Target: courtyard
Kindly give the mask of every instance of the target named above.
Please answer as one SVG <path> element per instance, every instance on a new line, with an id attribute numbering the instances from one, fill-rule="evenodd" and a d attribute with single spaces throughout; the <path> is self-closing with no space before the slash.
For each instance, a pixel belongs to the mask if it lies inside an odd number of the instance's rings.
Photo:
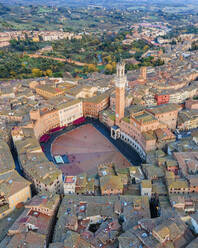
<path id="1" fill-rule="evenodd" d="M 51 153 L 53 156 L 60 155 L 66 155 L 68 159 L 68 163 L 62 164 L 57 165 L 62 171 L 64 175 L 78 175 L 83 173 L 87 173 L 89 175 L 95 175 L 97 171 L 97 166 L 102 163 L 109 162 L 113 162 L 117 168 L 125 168 L 130 166 L 131 164 L 113 144 L 100 132 L 91 124 L 87 124 L 67 132 L 57 137 L 53 142 L 51 146 Z"/>

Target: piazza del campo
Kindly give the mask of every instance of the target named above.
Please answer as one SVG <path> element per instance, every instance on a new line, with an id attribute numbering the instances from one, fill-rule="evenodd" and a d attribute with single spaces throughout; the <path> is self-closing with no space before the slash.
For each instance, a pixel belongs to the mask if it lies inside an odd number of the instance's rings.
<path id="1" fill-rule="evenodd" d="M 81 72 L 75 71 L 75 78 L 68 73 L 63 76 L 53 77 L 49 69 L 39 76 L 23 78 L 9 78 L 0 82 L 0 248 L 186 248 L 198 248 L 198 34 L 180 34 L 175 42 L 161 37 L 161 32 L 169 32 L 168 24 L 158 23 L 150 26 L 149 22 L 132 25 L 133 35 L 126 34 L 121 42 L 125 45 L 135 41 L 142 40 L 150 45 L 141 56 L 140 62 L 120 57 L 117 61 L 112 63 L 112 73 L 104 73 L 108 66 L 101 73 L 97 70 L 84 76 L 79 76 Z M 45 42 L 68 40 L 74 43 L 82 42 L 85 34 L 64 32 L 65 31 L 23 31 L 0 32 L 0 46 L 4 47 L 16 45 L 10 37 L 21 36 L 20 41 L 31 38 L 31 42 L 37 42 L 38 37 Z M 28 54 L 23 51 L 23 56 L 33 59 L 43 58 L 49 60 L 51 51 L 57 47 L 48 45 L 34 54 Z M 153 57 L 155 62 L 164 61 L 156 66 L 147 66 L 144 58 Z M 82 61 L 80 62 L 61 57 L 61 63 L 84 65 Z M 31 76 L 39 70 L 33 69 Z M 128 69 L 132 62 L 133 70 Z M 101 60 L 98 66 L 103 66 Z M 137 63 L 143 63 L 139 68 Z M 97 10 L 101 7 L 94 6 Z M 47 55 L 41 55 L 47 51 Z"/>

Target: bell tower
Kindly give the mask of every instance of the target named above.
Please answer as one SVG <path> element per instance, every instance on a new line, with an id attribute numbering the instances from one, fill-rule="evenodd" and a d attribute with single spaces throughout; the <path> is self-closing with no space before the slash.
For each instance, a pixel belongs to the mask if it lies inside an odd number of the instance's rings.
<path id="1" fill-rule="evenodd" d="M 140 68 L 140 79 L 144 81 L 148 80 L 147 79 L 147 70 L 146 66 L 144 66 Z"/>
<path id="2" fill-rule="evenodd" d="M 120 123 L 120 120 L 124 117 L 125 105 L 125 89 L 127 82 L 127 78 L 125 74 L 125 63 L 123 62 L 121 62 L 117 64 L 117 70 L 116 75 L 114 81 L 115 81 L 116 95 L 116 101 L 115 112 L 116 116 L 115 123 L 118 127 Z"/>

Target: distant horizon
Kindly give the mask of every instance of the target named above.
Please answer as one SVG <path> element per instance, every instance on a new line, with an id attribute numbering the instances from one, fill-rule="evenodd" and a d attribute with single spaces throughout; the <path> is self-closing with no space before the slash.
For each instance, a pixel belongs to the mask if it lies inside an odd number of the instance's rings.
<path id="1" fill-rule="evenodd" d="M 133 6 L 134 2 L 136 5 L 149 4 L 160 5 L 158 4 L 169 5 L 176 5 L 180 6 L 189 4 L 198 5 L 198 1 L 197 3 L 192 0 L 47 0 L 49 1 L 43 0 L 32 0 L 31 2 L 28 0 L 9 0 L 9 2 L 5 0 L 0 0 L 0 3 L 8 5 L 15 4 L 36 5 L 45 5 L 56 6 L 54 5 L 61 6 L 72 6 L 70 5 L 76 6 L 97 5 L 106 7 L 106 6 L 110 7 L 109 6 L 110 3 L 113 8 L 115 5 L 124 6 L 129 6 L 131 3 Z"/>

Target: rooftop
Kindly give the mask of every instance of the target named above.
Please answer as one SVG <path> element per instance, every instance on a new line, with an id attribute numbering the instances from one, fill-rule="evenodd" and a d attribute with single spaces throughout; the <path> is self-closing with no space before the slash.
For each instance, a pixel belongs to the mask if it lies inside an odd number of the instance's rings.
<path id="1" fill-rule="evenodd" d="M 43 248 L 45 244 L 46 240 L 46 239 L 45 235 L 40 234 L 32 231 L 28 232 L 21 233 L 14 235 L 9 243 L 6 247 L 9 248 L 16 248 L 20 247 L 33 248 Z"/>
<path id="2" fill-rule="evenodd" d="M 66 102 L 60 104 L 56 106 L 56 109 L 59 110 L 67 108 L 76 104 L 78 104 L 82 101 L 79 99 L 74 99 L 70 100 Z"/>
<path id="3" fill-rule="evenodd" d="M 76 181 L 76 177 L 74 176 L 66 176 L 65 179 L 64 183 L 68 184 L 73 183 L 77 182 Z"/>
<path id="4" fill-rule="evenodd" d="M 177 111 L 181 108 L 178 104 L 170 103 L 168 104 L 164 104 L 157 106 L 147 109 L 150 112 L 156 115 L 161 114 L 167 113 L 170 112 Z"/>
<path id="5" fill-rule="evenodd" d="M 151 180 L 142 180 L 141 183 L 142 188 L 152 188 L 152 185 Z"/>
<path id="6" fill-rule="evenodd" d="M 198 246 L 198 237 L 196 238 L 191 242 L 190 243 L 190 244 L 185 247 L 188 248 L 197 248 Z"/>
<path id="7" fill-rule="evenodd" d="M 136 119 L 134 120 L 136 120 L 141 123 L 145 123 L 144 124 L 149 122 L 156 121 L 158 120 L 153 116 L 153 115 L 148 112 L 144 110 L 144 111 L 137 112 L 134 114 L 132 114 L 132 117 Z"/>
<path id="8" fill-rule="evenodd" d="M 100 184 L 101 190 L 105 190 L 118 189 L 123 189 L 123 183 L 121 179 L 121 177 L 112 175 L 108 175 L 106 176 L 100 177 Z"/>
<path id="9" fill-rule="evenodd" d="M 35 87 L 37 88 L 35 89 L 39 89 L 50 93 L 56 95 L 54 94 L 61 93 L 62 92 L 63 94 L 64 90 L 58 88 L 54 88 L 48 85 L 40 85 Z"/>
<path id="10" fill-rule="evenodd" d="M 4 195 L 5 195 L 6 199 L 7 198 L 21 191 L 25 188 L 31 184 L 31 183 L 18 174 L 19 173 L 14 170 L 14 171 L 9 172 L 6 174 L 0 176 L 0 193 Z"/>
<path id="11" fill-rule="evenodd" d="M 0 175 L 8 172 L 14 170 L 15 166 L 14 161 L 12 155 L 8 146 L 4 141 L 0 139 Z"/>

